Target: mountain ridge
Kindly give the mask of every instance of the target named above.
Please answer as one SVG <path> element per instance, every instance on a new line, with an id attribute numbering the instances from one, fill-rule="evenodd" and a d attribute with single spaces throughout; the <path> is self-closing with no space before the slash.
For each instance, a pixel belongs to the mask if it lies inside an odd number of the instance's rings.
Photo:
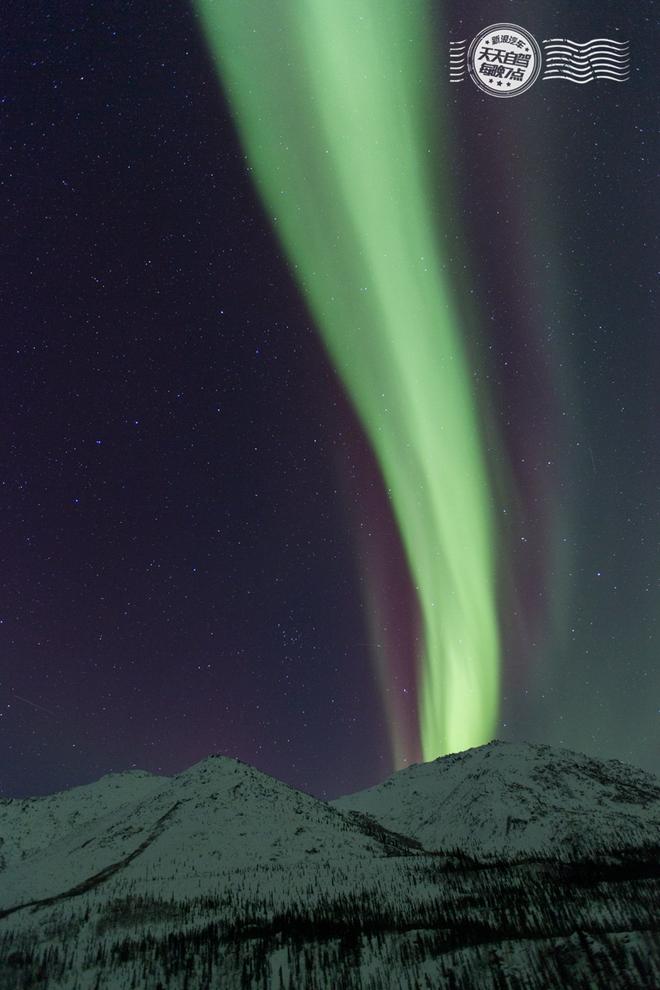
<path id="1" fill-rule="evenodd" d="M 380 785 L 329 802 L 342 810 L 356 810 L 369 814 L 387 827 L 419 840 L 426 849 L 461 848 L 467 853 L 488 856 L 537 855 L 584 854 L 601 849 L 642 843 L 648 831 L 656 835 L 660 829 L 660 780 L 647 772 L 617 761 L 601 761 L 564 749 L 537 744 L 496 742 L 399 770 Z"/>
<path id="2" fill-rule="evenodd" d="M 326 803 L 233 758 L 211 754 L 174 776 L 160 777 L 132 769 L 55 795 L 0 804 L 0 990 L 37 986 L 47 978 L 49 990 L 121 990 L 132 985 L 151 990 L 186 990 L 217 985 L 226 990 L 337 990 L 415 990 L 422 986 L 450 985 L 458 990 L 544 990 L 551 985 L 581 990 L 660 987 L 660 780 L 636 768 L 548 747 L 497 742 L 401 770 L 376 786 Z"/>

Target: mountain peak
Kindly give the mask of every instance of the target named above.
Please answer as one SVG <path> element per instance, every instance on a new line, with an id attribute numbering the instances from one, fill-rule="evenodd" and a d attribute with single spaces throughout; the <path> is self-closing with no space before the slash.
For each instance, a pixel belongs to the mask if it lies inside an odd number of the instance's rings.
<path id="1" fill-rule="evenodd" d="M 571 972 L 608 974 L 605 986 L 660 986 L 650 968 L 657 910 L 657 838 L 660 833 L 660 781 L 638 769 L 545 746 L 492 741 L 482 746 L 403 769 L 378 786 L 329 804 L 298 791 L 239 760 L 213 753 L 174 777 L 158 777 L 134 768 L 49 798 L 0 806 L 0 940 L 13 951 L 0 953 L 0 985 L 31 985 L 42 971 L 59 990 L 77 988 L 79 972 L 87 973 L 87 987 L 141 986 L 148 971 L 152 985 L 209 985 L 209 978 L 222 987 L 269 986 L 319 986 L 410 988 L 428 984 L 479 987 L 508 986 L 569 986 Z M 640 982 L 625 979 L 639 965 Z"/>
<path id="2" fill-rule="evenodd" d="M 389 829 L 416 838 L 428 851 L 457 848 L 483 856 L 554 855 L 610 849 L 648 841 L 649 830 L 660 829 L 660 780 L 642 770 L 614 761 L 602 761 L 572 751 L 540 744 L 493 741 L 488 744 L 402 769 L 377 786 L 332 802 L 338 808 L 366 813 Z"/>
<path id="3" fill-rule="evenodd" d="M 220 776 L 239 773 L 251 774 L 260 774 L 258 770 L 240 759 L 217 753 L 212 753 L 174 775 L 172 779 L 176 780 L 182 778 L 201 778 L 211 776 Z"/>

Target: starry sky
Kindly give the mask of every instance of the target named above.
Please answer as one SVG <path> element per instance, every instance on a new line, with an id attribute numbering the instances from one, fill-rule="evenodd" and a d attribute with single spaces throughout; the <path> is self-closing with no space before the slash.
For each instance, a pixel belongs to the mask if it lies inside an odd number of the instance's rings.
<path id="1" fill-rule="evenodd" d="M 40 0 L 10 10 L 0 52 L 2 242 L 0 440 L 0 796 L 43 794 L 133 767 L 174 774 L 212 752 L 234 756 L 311 793 L 328 798 L 371 785 L 406 763 L 428 757 L 420 732 L 428 683 L 419 672 L 425 601 L 409 527 L 376 435 L 380 425 L 355 396 L 356 380 L 379 386 L 380 365 L 330 343 L 314 299 L 273 219 L 233 96 L 219 72 L 198 8 L 185 1 L 51 4 Z M 659 348 L 657 337 L 656 49 L 653 4 L 504 2 L 429 3 L 430 93 L 419 128 L 429 140 L 430 195 L 421 202 L 455 314 L 484 467 L 478 492 L 492 535 L 491 591 L 497 617 L 499 683 L 483 737 L 546 742 L 660 771 L 660 567 Z M 526 94 L 496 101 L 470 83 L 448 82 L 448 46 L 499 20 L 520 24 L 536 37 L 615 38 L 631 42 L 632 73 L 627 83 L 536 82 Z M 312 119 L 301 121 L 301 149 L 312 146 Z M 351 274 L 341 285 L 350 306 Z M 287 51 L 285 30 L 272 40 Z"/>

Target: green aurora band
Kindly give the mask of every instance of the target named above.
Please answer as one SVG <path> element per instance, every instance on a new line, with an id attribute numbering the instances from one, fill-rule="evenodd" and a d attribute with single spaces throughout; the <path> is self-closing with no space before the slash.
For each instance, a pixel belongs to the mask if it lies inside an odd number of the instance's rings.
<path id="1" fill-rule="evenodd" d="M 443 270 L 442 239 L 429 205 L 437 198 L 431 174 L 430 150 L 442 125 L 441 108 L 434 106 L 430 10 L 423 0 L 196 0 L 210 49 L 226 89 L 253 176 L 329 351 L 375 450 L 394 511 L 419 602 L 422 633 L 421 655 L 417 657 L 419 725 L 424 760 L 484 743 L 492 737 L 498 713 L 500 653 L 496 606 L 495 553 L 490 491 L 471 380 L 452 294 Z M 402 766 L 403 756 L 393 742 L 395 763 Z M 398 734 L 390 719 L 390 740 Z"/>

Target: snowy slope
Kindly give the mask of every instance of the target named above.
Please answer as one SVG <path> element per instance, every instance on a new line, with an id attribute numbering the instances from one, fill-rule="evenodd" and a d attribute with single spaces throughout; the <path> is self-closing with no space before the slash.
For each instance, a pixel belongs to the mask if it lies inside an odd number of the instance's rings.
<path id="1" fill-rule="evenodd" d="M 130 770 L 123 773 L 108 774 L 95 782 L 50 795 L 21 800 L 0 798 L 0 877 L 4 869 L 41 849 L 46 849 L 64 834 L 87 825 L 97 819 L 129 803 L 135 802 L 170 782 L 170 778 L 154 775 L 142 770 Z"/>
<path id="2" fill-rule="evenodd" d="M 403 769 L 378 786 L 330 802 L 338 809 L 365 812 L 387 827 L 418 839 L 427 850 L 460 849 L 470 854 L 503 857 L 540 854 L 560 858 L 570 858 L 605 850 L 660 843 L 660 779 L 617 761 L 604 762 L 566 750 L 540 745 L 493 742 L 483 746 Z"/>
<path id="3" fill-rule="evenodd" d="M 191 990 L 210 986 L 233 990 L 413 990 L 428 986 L 451 986 L 457 990 L 614 990 L 646 990 L 660 985 L 659 781 L 639 770 L 545 747 L 495 743 L 400 772 L 380 786 L 329 804 L 299 792 L 238 761 L 212 756 L 170 779 L 135 773 L 115 775 L 57 796 L 0 804 L 0 841 L 13 852 L 0 876 L 0 990 L 46 985 L 52 990 Z"/>
<path id="4" fill-rule="evenodd" d="M 365 833 L 358 819 L 350 817 L 311 796 L 303 794 L 245 764 L 223 757 L 210 757 L 173 778 L 154 778 L 148 788 L 130 778 L 119 789 L 125 799 L 121 804 L 107 800 L 107 788 L 98 787 L 99 817 L 91 818 L 89 787 L 71 795 L 61 833 L 54 834 L 50 805 L 22 809 L 18 815 L 7 814 L 0 825 L 0 834 L 10 849 L 21 841 L 16 831 L 32 812 L 41 823 L 42 807 L 47 815 L 42 831 L 36 822 L 30 831 L 30 854 L 7 864 L 0 887 L 0 911 L 63 894 L 81 885 L 95 887 L 121 874 L 121 882 L 152 883 L 171 879 L 173 888 L 179 886 L 181 877 L 216 876 L 223 870 L 267 864 L 303 861 L 310 857 L 347 859 L 385 855 L 384 842 Z M 76 816 L 73 805 L 82 799 L 85 811 Z M 36 849 L 39 838 L 46 840 Z"/>

